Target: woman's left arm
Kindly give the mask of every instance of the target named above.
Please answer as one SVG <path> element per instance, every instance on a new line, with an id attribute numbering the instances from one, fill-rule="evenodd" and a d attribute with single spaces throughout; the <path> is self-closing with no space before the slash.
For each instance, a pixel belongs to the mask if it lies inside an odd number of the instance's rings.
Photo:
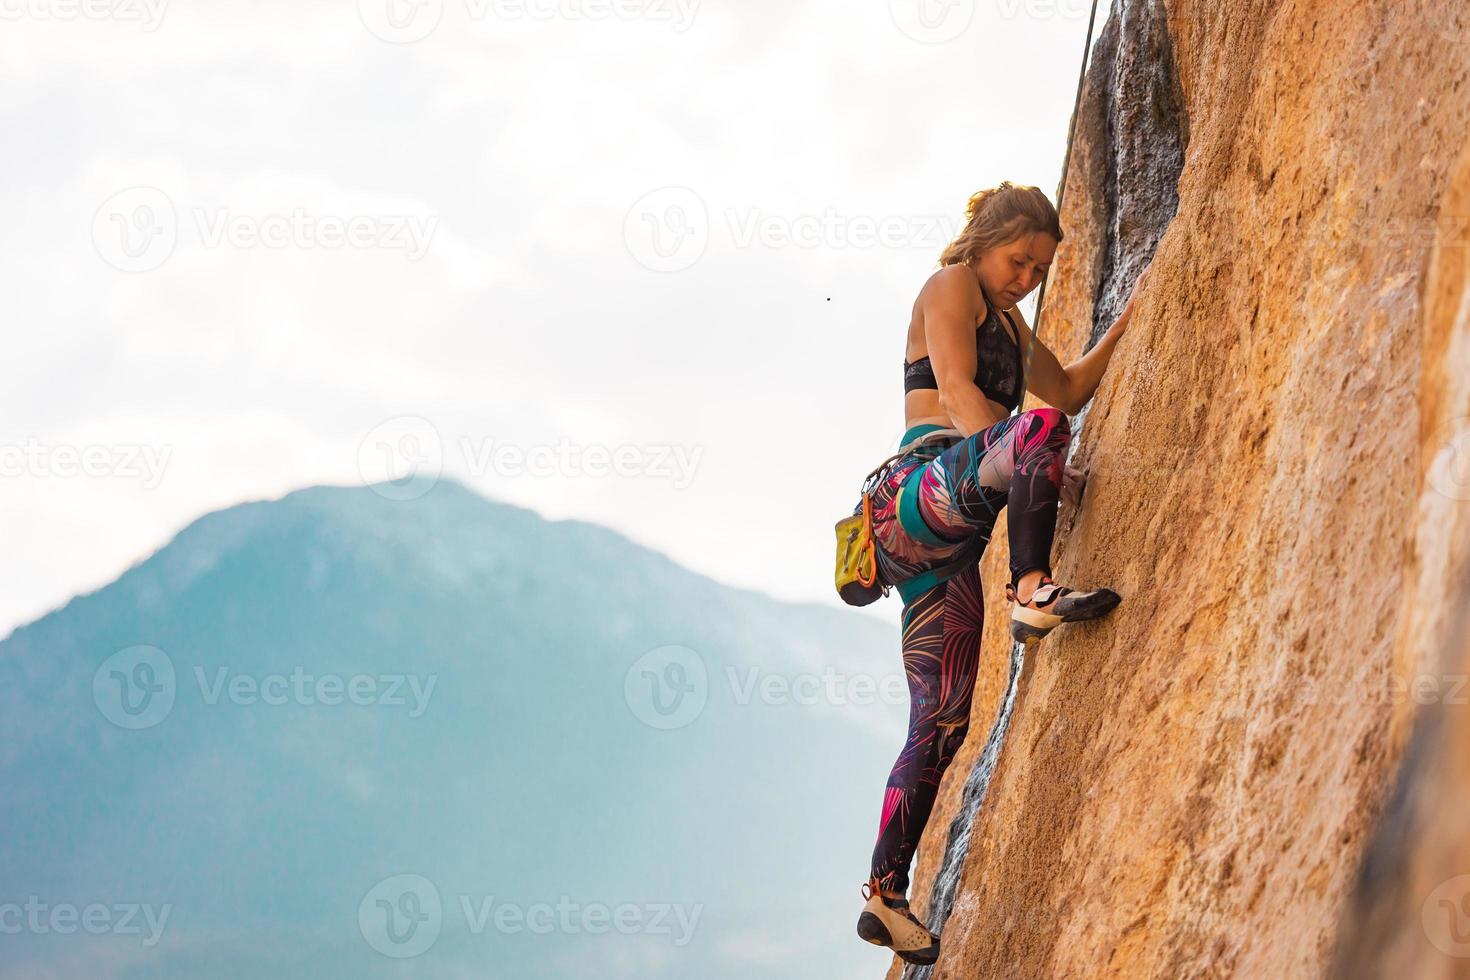
<path id="1" fill-rule="evenodd" d="M 1147 275 L 1147 269 L 1138 280 L 1123 311 L 1090 351 L 1064 368 L 1050 350 L 1034 335 L 1018 309 L 1013 311 L 1028 336 L 1022 338 L 1023 345 L 1029 340 L 1032 346 L 1027 389 L 1044 401 L 1070 415 L 1078 414 L 1092 397 L 1102 378 L 1118 341 L 1126 331 L 1140 289 Z"/>

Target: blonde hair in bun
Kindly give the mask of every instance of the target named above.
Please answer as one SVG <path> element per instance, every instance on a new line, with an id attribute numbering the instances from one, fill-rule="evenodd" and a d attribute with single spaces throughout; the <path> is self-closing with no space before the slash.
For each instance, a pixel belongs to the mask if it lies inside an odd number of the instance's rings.
<path id="1" fill-rule="evenodd" d="M 1056 210 L 1047 196 L 1037 187 L 1003 181 L 996 187 L 979 191 L 970 197 L 966 209 L 966 227 L 941 254 L 940 265 L 945 266 L 968 262 L 979 257 L 987 250 L 1028 234 L 1046 233 L 1060 242 L 1063 236 Z"/>

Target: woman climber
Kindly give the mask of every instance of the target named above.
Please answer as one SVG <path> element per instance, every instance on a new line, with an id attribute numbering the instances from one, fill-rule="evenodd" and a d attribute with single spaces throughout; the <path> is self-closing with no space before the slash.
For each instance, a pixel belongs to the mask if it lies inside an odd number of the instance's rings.
<path id="1" fill-rule="evenodd" d="M 1084 475 L 1065 464 L 1070 420 L 1091 398 L 1132 313 L 1137 284 L 1123 312 L 1091 350 L 1065 368 L 1035 335 L 1015 306 L 1042 282 L 1063 236 L 1055 208 L 1039 188 L 1004 184 L 975 194 L 968 203 L 966 228 L 941 254 L 940 266 L 919 291 L 908 325 L 904 374 L 906 430 L 897 462 L 877 482 L 870 496 L 878 575 L 902 595 L 902 656 L 911 698 L 908 736 L 888 779 L 858 933 L 867 942 L 890 947 L 908 963 L 934 963 L 940 940 L 919 921 L 906 902 L 909 865 L 933 806 L 941 778 L 967 734 L 983 624 L 983 598 L 977 562 L 1001 508 L 1009 505 L 1011 638 L 1033 644 L 1059 624 L 1102 617 L 1121 601 L 1111 589 L 1073 590 L 1052 581 L 1050 559 L 1059 498 L 1079 503 Z M 1028 390 L 1050 406 L 1011 414 Z"/>

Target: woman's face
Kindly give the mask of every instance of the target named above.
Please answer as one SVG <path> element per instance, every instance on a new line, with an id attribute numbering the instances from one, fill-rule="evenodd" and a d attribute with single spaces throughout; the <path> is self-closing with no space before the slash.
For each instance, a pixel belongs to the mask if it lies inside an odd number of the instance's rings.
<path id="1" fill-rule="evenodd" d="M 1042 282 L 1055 254 L 1058 243 L 1056 239 L 1043 232 L 1027 234 L 986 251 L 976 264 L 978 277 L 985 292 L 995 304 L 1007 309 L 1014 306 Z"/>

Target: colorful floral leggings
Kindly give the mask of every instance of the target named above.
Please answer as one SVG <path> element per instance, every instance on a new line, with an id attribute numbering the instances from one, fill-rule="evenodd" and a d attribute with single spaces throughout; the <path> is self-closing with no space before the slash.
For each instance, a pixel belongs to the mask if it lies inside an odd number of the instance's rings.
<path id="1" fill-rule="evenodd" d="M 880 560 L 890 572 L 940 563 L 972 534 L 989 535 L 1001 507 L 1010 506 L 1008 529 L 1012 583 L 1032 569 L 1048 572 L 1069 429 L 1067 415 L 1050 407 L 1017 414 L 953 444 L 930 462 L 903 460 L 878 488 L 874 520 Z M 909 867 L 936 798 L 940 781 L 967 734 L 984 620 L 983 595 L 977 564 L 907 602 L 902 613 L 902 656 L 911 698 L 907 738 L 888 779 L 870 872 L 883 889 L 907 893 Z M 952 546 L 920 543 L 902 529 L 894 504 L 897 489 L 918 466 L 925 467 L 907 492 L 919 489 L 918 511 L 929 531 Z"/>

